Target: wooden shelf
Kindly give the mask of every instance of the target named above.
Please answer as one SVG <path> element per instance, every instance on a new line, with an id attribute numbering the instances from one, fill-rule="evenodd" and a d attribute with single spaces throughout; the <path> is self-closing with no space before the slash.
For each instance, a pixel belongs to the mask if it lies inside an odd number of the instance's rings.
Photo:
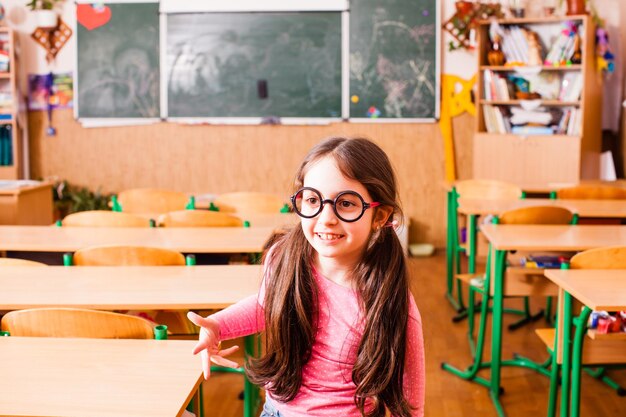
<path id="1" fill-rule="evenodd" d="M 595 23 L 589 15 L 570 16 L 555 16 L 539 18 L 517 18 L 496 20 L 504 29 L 513 25 L 519 25 L 538 34 L 540 43 L 547 46 L 538 62 L 543 62 L 555 36 L 561 33 L 565 21 L 575 21 L 579 28 L 582 63 L 572 65 L 544 65 L 528 66 L 488 65 L 488 59 L 491 48 L 491 41 L 489 37 L 490 21 L 481 21 L 477 27 L 477 69 L 476 129 L 473 141 L 473 177 L 478 178 L 487 178 L 519 184 L 538 184 L 556 182 L 575 183 L 581 180 L 598 178 L 601 147 L 602 77 L 597 74 L 595 54 Z M 509 76 L 516 72 L 523 77 L 525 73 L 536 73 L 549 76 L 561 86 L 563 78 L 580 74 L 582 81 L 582 89 L 578 100 L 536 100 L 540 105 L 561 115 L 559 120 L 553 120 L 550 124 L 560 126 L 560 132 L 574 133 L 569 135 L 562 134 L 528 135 L 504 132 L 509 129 L 508 109 L 534 100 L 506 100 L 505 87 L 509 90 L 508 96 L 512 97 Z M 500 98 L 486 100 L 486 96 Z"/>
<path id="2" fill-rule="evenodd" d="M 482 100 L 482 99 L 478 102 L 481 104 L 502 105 L 517 106 L 521 105 L 522 102 L 527 101 L 537 101 L 535 100 Z M 570 102 L 555 100 L 539 100 L 543 106 L 580 106 L 580 102 L 576 101 L 574 102 Z"/>
<path id="3" fill-rule="evenodd" d="M 502 25 L 510 25 L 533 24 L 537 24 L 558 23 L 569 20 L 583 20 L 589 17 L 588 15 L 570 15 L 568 16 L 553 16 L 547 17 L 525 18 L 517 18 L 499 19 L 495 19 L 496 22 Z M 478 24 L 485 25 L 490 24 L 492 20 L 480 20 Z"/>
<path id="4" fill-rule="evenodd" d="M 590 338 L 596 340 L 626 340 L 626 334 L 625 332 L 613 333 L 601 334 L 597 333 L 595 329 L 589 329 L 587 333 Z"/>
<path id="5" fill-rule="evenodd" d="M 18 109 L 17 105 L 19 92 L 16 77 L 18 68 L 16 64 L 17 60 L 16 51 L 18 49 L 16 45 L 15 32 L 10 27 L 1 27 L 0 32 L 3 42 L 8 48 L 9 70 L 0 72 L 0 81 L 2 85 L 2 89 L 5 94 L 10 94 L 13 98 L 13 102 L 7 102 L 0 110 L 0 114 L 8 116 L 10 115 L 10 119 L 0 119 L 0 127 L 3 127 L 3 135 L 10 135 L 12 154 L 12 166 L 0 166 L 0 180 L 7 179 L 18 179 L 23 178 L 24 174 L 22 165 L 23 155 L 23 143 L 22 139 L 23 127 L 21 124 L 21 119 L 18 120 L 18 111 L 23 111 Z M 6 129 L 5 126 L 11 126 L 11 129 Z"/>
<path id="6" fill-rule="evenodd" d="M 480 68 L 481 71 L 487 70 L 505 72 L 512 72 L 518 70 L 522 71 L 527 70 L 538 68 L 542 71 L 580 71 L 582 68 L 582 66 L 577 64 L 576 65 L 562 66 L 545 65 L 539 66 L 501 66 L 481 65 Z"/>

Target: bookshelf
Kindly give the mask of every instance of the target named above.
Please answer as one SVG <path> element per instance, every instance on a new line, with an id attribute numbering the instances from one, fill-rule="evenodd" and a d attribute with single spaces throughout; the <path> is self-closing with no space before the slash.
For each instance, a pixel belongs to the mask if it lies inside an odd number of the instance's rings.
<path id="1" fill-rule="evenodd" d="M 6 27 L 0 27 L 0 179 L 18 179 L 23 177 L 22 166 L 22 136 L 24 124 L 19 120 L 22 116 L 19 111 L 19 95 L 17 87 L 17 68 L 16 39 L 13 29 Z"/>
<path id="2" fill-rule="evenodd" d="M 493 28 L 490 21 L 481 21 L 478 28 L 477 119 L 473 150 L 474 177 L 495 179 L 521 184 L 543 184 L 551 182 L 573 183 L 583 179 L 598 178 L 601 137 L 602 76 L 595 68 L 595 29 L 592 19 L 586 15 L 528 19 L 512 19 L 496 20 L 499 27 Z M 494 64 L 493 49 L 491 35 L 499 34 L 499 47 L 506 61 Z M 533 44 L 541 45 L 539 49 L 528 46 Z"/>

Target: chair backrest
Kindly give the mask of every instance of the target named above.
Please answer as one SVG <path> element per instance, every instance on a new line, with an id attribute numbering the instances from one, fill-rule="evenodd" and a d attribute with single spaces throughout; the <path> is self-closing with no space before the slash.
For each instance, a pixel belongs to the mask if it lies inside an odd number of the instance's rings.
<path id="1" fill-rule="evenodd" d="M 626 269 L 626 246 L 618 246 L 614 247 L 604 247 L 587 250 L 579 253 L 572 257 L 570 261 L 570 268 L 575 269 Z"/>
<path id="2" fill-rule="evenodd" d="M 22 259 L 12 258 L 6 258 L 0 257 L 0 266 L 47 266 L 45 263 L 34 261 Z"/>
<path id="3" fill-rule="evenodd" d="M 189 199 L 187 194 L 180 192 L 168 190 L 145 188 L 139 188 L 137 189 L 131 189 L 120 192 L 117 197 L 118 201 L 121 205 L 123 212 L 130 213 L 150 213 L 161 214 L 173 211 L 185 209 Z"/>
<path id="4" fill-rule="evenodd" d="M 150 221 L 149 219 L 124 212 L 117 212 L 102 210 L 94 210 L 74 213 L 67 216 L 62 220 L 62 226 L 75 227 L 150 227 Z"/>
<path id="5" fill-rule="evenodd" d="M 285 202 L 277 195 L 267 193 L 255 192 L 234 192 L 219 195 L 213 202 L 218 208 L 220 212 L 264 213 L 279 213 Z"/>
<path id="6" fill-rule="evenodd" d="M 162 248 L 138 246 L 109 245 L 84 248 L 77 251 L 73 254 L 73 264 L 79 266 L 180 266 L 185 265 L 185 258 L 181 253 L 173 250 Z"/>
<path id="7" fill-rule="evenodd" d="M 522 197 L 523 193 L 522 189 L 518 186 L 514 184 L 495 180 L 490 180 L 473 179 L 469 180 L 463 180 L 455 182 L 455 188 L 459 197 L 471 199 L 518 199 Z"/>
<path id="8" fill-rule="evenodd" d="M 558 199 L 592 199 L 603 200 L 626 199 L 626 188 L 617 187 L 608 185 L 600 185 L 586 184 L 565 188 L 559 189 L 556 193 Z"/>
<path id="9" fill-rule="evenodd" d="M 573 217 L 573 213 L 566 208 L 554 206 L 530 206 L 507 211 L 498 216 L 498 224 L 533 224 L 552 225 L 571 224 Z"/>
<path id="10" fill-rule="evenodd" d="M 227 213 L 217 212 L 205 210 L 181 210 L 165 214 L 159 217 L 159 225 L 165 227 L 243 227 L 243 220 Z"/>
<path id="11" fill-rule="evenodd" d="M 12 311 L 4 315 L 1 322 L 1 330 L 10 332 L 11 336 L 40 337 L 66 337 L 89 338 L 125 339 L 149 339 L 154 338 L 154 324 L 147 320 L 139 317 L 117 313 L 93 310 L 70 308 L 38 308 Z"/>

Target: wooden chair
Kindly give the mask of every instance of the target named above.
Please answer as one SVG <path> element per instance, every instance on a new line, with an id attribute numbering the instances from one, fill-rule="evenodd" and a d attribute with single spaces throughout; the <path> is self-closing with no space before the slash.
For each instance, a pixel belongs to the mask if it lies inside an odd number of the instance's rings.
<path id="1" fill-rule="evenodd" d="M 570 269 L 626 269 L 626 246 L 606 247 L 592 249 L 578 253 L 570 261 Z M 597 365 L 622 364 L 626 363 L 626 340 L 614 340 L 600 339 L 596 340 L 586 337 L 582 354 L 582 365 Z M 558 380 L 559 370 L 562 358 L 554 350 L 556 328 L 544 328 L 534 330 L 547 348 L 551 356 L 551 374 L 548 416 L 553 417 L 556 413 L 557 392 L 559 387 Z M 604 374 L 605 369 L 602 367 L 594 371 L 584 368 L 589 374 L 605 383 L 617 391 L 618 395 L 626 396 L 626 390 Z"/>
<path id="2" fill-rule="evenodd" d="M 231 212 L 248 213 L 265 213 L 269 214 L 280 213 L 285 206 L 285 201 L 280 197 L 273 194 L 257 192 L 234 192 L 219 195 L 213 202 L 220 212 L 233 213 Z"/>
<path id="3" fill-rule="evenodd" d="M 71 337 L 121 339 L 149 339 L 154 338 L 154 324 L 142 318 L 118 313 L 74 308 L 37 308 L 33 309 L 18 310 L 7 313 L 1 320 L 1 330 L 10 332 L 11 336 L 42 337 Z"/>
<path id="4" fill-rule="evenodd" d="M 185 265 L 185 258 L 181 253 L 169 249 L 152 247 L 138 246 L 112 245 L 104 245 L 85 248 L 76 251 L 73 256 L 72 264 L 76 266 L 176 266 Z"/>
<path id="5" fill-rule="evenodd" d="M 461 274 L 461 254 L 469 255 L 470 274 L 475 273 L 474 267 L 476 259 L 477 216 L 468 216 L 466 223 L 467 229 L 467 244 L 461 243 L 458 209 L 458 198 L 497 200 L 512 200 L 523 198 L 524 194 L 521 188 L 517 185 L 501 181 L 493 180 L 470 179 L 457 181 L 448 196 L 448 232 L 447 237 L 448 241 L 447 248 L 447 295 L 449 300 L 461 314 L 455 317 L 455 322 L 465 317 L 465 309 L 462 297 L 461 282 L 455 278 L 455 274 Z M 454 288 L 454 281 L 456 281 L 457 293 L 456 301 L 452 295 Z"/>
<path id="6" fill-rule="evenodd" d="M 126 190 L 119 193 L 116 198 L 117 203 L 121 206 L 121 211 L 128 213 L 141 214 L 161 214 L 184 209 L 189 207 L 189 202 L 190 198 L 186 193 L 168 190 L 145 188 L 139 188 Z"/>
<path id="7" fill-rule="evenodd" d="M 616 186 L 596 184 L 597 185 L 589 184 L 559 189 L 556 193 L 557 199 L 588 199 L 605 200 L 626 199 L 626 188 L 616 187 Z"/>
<path id="8" fill-rule="evenodd" d="M 84 248 L 75 252 L 72 259 L 72 264 L 78 266 L 184 266 L 186 262 L 185 257 L 179 252 L 163 248 L 138 246 L 106 245 Z M 184 311 L 142 311 L 132 313 L 146 317 L 150 317 L 155 323 L 167 325 L 172 334 L 194 334 L 198 332 L 193 324 L 188 321 Z"/>
<path id="9" fill-rule="evenodd" d="M 14 258 L 6 258 L 0 257 L 0 266 L 47 266 L 45 263 L 34 261 L 22 259 Z"/>
<path id="10" fill-rule="evenodd" d="M 165 214 L 159 217 L 158 224 L 163 227 L 243 227 L 243 220 L 231 214 L 204 210 L 181 210 Z"/>
<path id="11" fill-rule="evenodd" d="M 117 212 L 102 210 L 94 210 L 74 213 L 67 216 L 62 220 L 62 226 L 73 227 L 150 227 L 150 220 L 146 219 L 146 218 L 123 212 Z"/>

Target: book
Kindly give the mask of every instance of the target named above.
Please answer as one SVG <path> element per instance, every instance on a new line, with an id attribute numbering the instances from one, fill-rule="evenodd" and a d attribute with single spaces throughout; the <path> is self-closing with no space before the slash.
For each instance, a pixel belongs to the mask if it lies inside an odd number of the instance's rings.
<path id="1" fill-rule="evenodd" d="M 551 127 L 547 126 L 530 126 L 523 125 L 519 126 L 513 126 L 511 129 L 511 133 L 522 135 L 553 135 L 554 131 Z"/>

